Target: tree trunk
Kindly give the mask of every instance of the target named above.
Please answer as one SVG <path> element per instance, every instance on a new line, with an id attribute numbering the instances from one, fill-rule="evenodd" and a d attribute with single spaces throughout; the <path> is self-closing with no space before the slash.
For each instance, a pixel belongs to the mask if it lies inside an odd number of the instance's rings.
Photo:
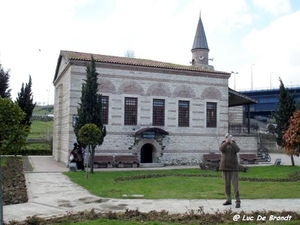
<path id="1" fill-rule="evenodd" d="M 291 153 L 291 158 L 292 166 L 295 166 L 294 157 L 293 158 L 294 152 L 294 150 L 292 154 Z"/>
<path id="2" fill-rule="evenodd" d="M 87 162 L 85 163 L 86 165 L 86 178 L 88 178 L 88 170 L 90 163 L 90 154 L 91 150 L 90 149 L 90 145 L 89 148 L 88 153 L 86 151 L 85 154 L 88 154 L 87 159 Z"/>
<path id="3" fill-rule="evenodd" d="M 2 176 L 2 172 L 3 172 L 1 164 L 1 154 L 0 157 L 0 201 L 1 199 L 0 206 L 0 224 L 2 225 L 3 223 L 3 189 L 2 180 L 3 182 Z"/>
<path id="4" fill-rule="evenodd" d="M 92 146 L 90 158 L 90 173 L 92 173 L 93 175 L 94 171 L 94 158 L 95 150 L 95 146 Z"/>

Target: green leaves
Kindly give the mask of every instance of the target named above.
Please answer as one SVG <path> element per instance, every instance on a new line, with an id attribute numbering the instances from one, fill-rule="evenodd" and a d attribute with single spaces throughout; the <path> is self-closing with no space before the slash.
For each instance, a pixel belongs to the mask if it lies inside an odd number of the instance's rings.
<path id="1" fill-rule="evenodd" d="M 32 88 L 32 83 L 31 76 L 29 76 L 29 79 L 28 83 L 25 84 L 25 88 L 23 83 L 22 82 L 22 86 L 17 98 L 16 101 L 25 114 L 25 116 L 21 122 L 29 128 L 31 125 L 31 121 L 32 113 L 36 105 L 36 103 L 33 103 Z"/>
<path id="2" fill-rule="evenodd" d="M 9 69 L 8 71 L 4 71 L 4 70 L 1 64 L 0 65 L 0 96 L 3 98 L 9 98 L 10 96 L 11 89 L 9 89 L 9 77 L 10 79 Z"/>
<path id="3" fill-rule="evenodd" d="M 292 95 L 284 85 L 281 79 L 279 79 L 280 83 L 279 91 L 280 93 L 278 97 L 279 102 L 278 109 L 272 114 L 276 121 L 277 127 L 276 126 L 277 139 L 277 143 L 278 145 L 282 145 L 282 140 L 283 132 L 288 129 L 289 123 L 289 119 L 292 115 L 296 108 L 294 102 L 294 95 Z"/>
<path id="4" fill-rule="evenodd" d="M 91 63 L 86 68 L 86 78 L 83 83 L 82 86 L 81 96 L 79 106 L 77 109 L 78 118 L 77 119 L 74 127 L 74 131 L 77 138 L 77 141 L 82 147 L 89 146 L 91 151 L 91 171 L 93 174 L 93 160 L 95 151 L 95 147 L 102 144 L 105 136 L 106 136 L 106 130 L 105 126 L 103 126 L 101 113 L 102 105 L 102 95 L 98 93 L 98 74 L 96 71 L 95 59 L 91 56 Z"/>
<path id="5" fill-rule="evenodd" d="M 100 129 L 102 133 L 101 140 L 103 140 L 97 144 L 101 145 L 106 134 L 105 130 L 105 126 L 103 126 L 101 114 L 102 102 L 102 96 L 98 92 L 98 87 L 99 85 L 97 81 L 98 79 L 98 75 L 96 69 L 95 61 L 92 56 L 91 65 L 87 65 L 86 72 L 86 78 L 82 86 L 81 97 L 81 101 L 77 110 L 78 115 L 78 119 L 77 119 L 74 127 L 74 131 L 78 141 L 81 145 L 85 145 L 79 139 L 79 130 L 86 124 L 93 124 L 97 125 Z"/>
<path id="6" fill-rule="evenodd" d="M 100 144 L 101 143 L 102 133 L 99 127 L 94 124 L 86 124 L 82 127 L 81 127 L 78 133 L 78 139 L 79 143 L 81 143 L 87 146 L 96 146 Z"/>
<path id="7" fill-rule="evenodd" d="M 0 97 L 0 128 L 1 126 L 0 133 L 0 149 L 2 154 L 13 151 L 15 155 L 18 149 L 25 145 L 26 141 L 27 133 L 28 135 L 29 129 L 25 125 L 21 123 L 25 115 L 18 105 L 8 98 L 4 99 Z"/>

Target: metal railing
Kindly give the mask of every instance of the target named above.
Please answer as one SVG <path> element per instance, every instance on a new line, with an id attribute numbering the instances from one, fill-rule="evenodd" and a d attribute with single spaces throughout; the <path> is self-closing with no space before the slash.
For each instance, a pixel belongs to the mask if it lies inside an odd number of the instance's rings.
<path id="1" fill-rule="evenodd" d="M 248 134 L 250 130 L 250 134 L 257 133 L 259 132 L 259 125 L 258 127 L 257 123 L 251 123 L 250 125 L 250 129 L 249 128 L 248 130 L 248 125 L 246 124 L 229 124 L 229 133 L 234 134 Z"/>

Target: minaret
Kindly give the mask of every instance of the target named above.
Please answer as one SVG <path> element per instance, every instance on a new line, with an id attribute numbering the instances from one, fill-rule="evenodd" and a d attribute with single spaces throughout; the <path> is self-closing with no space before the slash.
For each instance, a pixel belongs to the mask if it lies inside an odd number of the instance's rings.
<path id="1" fill-rule="evenodd" d="M 194 66 L 201 67 L 207 69 L 213 70 L 214 69 L 213 66 L 208 65 L 209 57 L 209 50 L 205 33 L 203 25 L 201 18 L 201 14 L 200 14 L 197 28 L 196 32 L 192 49 L 192 59 L 191 64 Z"/>

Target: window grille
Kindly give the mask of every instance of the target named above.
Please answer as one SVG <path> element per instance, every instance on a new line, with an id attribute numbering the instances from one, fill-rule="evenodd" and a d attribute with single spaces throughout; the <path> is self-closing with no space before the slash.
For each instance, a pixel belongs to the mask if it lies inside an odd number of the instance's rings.
<path id="1" fill-rule="evenodd" d="M 189 116 L 190 112 L 189 112 L 190 110 L 189 101 L 179 101 L 178 116 L 178 126 L 181 127 L 189 127 L 189 120 L 190 114 Z"/>
<path id="2" fill-rule="evenodd" d="M 109 107 L 109 97 L 107 96 L 102 96 L 102 107 L 101 111 L 102 121 L 103 124 L 108 124 Z"/>
<path id="3" fill-rule="evenodd" d="M 153 99 L 153 122 L 152 120 L 153 126 L 164 126 L 165 124 L 165 100 L 163 99 Z"/>
<path id="4" fill-rule="evenodd" d="M 124 120 L 124 124 L 127 125 L 137 125 L 137 106 L 138 108 L 137 98 L 133 98 L 127 97 L 125 99 L 125 107 Z"/>
<path id="5" fill-rule="evenodd" d="M 215 128 L 217 127 L 217 103 L 211 102 L 207 102 L 206 107 L 206 127 Z"/>

